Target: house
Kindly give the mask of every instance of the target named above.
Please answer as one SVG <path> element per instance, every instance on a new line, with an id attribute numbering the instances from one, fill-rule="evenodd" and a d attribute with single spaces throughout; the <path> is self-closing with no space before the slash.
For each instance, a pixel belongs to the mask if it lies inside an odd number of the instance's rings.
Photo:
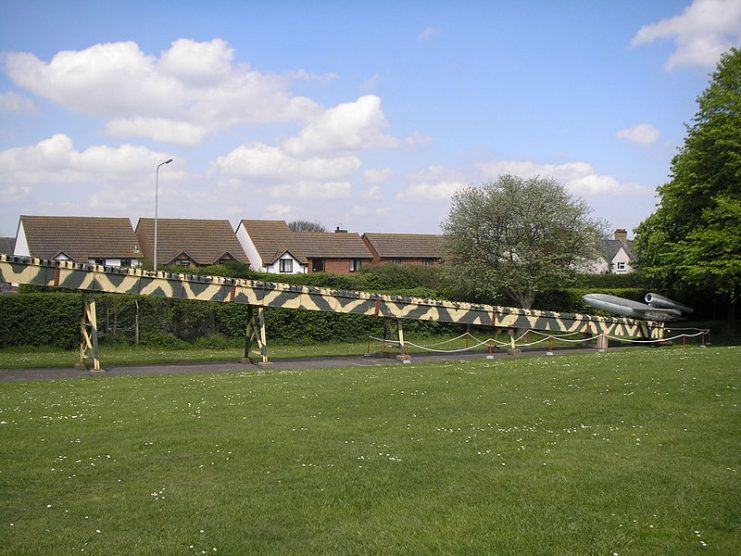
<path id="1" fill-rule="evenodd" d="M 0 237 L 0 253 L 10 255 L 14 254 L 15 244 L 15 238 L 5 237 Z"/>
<path id="2" fill-rule="evenodd" d="M 236 261 L 248 265 L 249 260 L 237 239 L 228 220 L 178 219 L 157 219 L 157 265 L 174 265 L 186 268 L 209 266 L 231 261 Z M 143 250 L 145 262 L 152 263 L 154 258 L 154 218 L 140 218 L 136 228 L 136 236 Z"/>
<path id="3" fill-rule="evenodd" d="M 438 265 L 441 260 L 441 247 L 442 237 L 438 235 L 413 234 L 375 233 L 364 233 L 362 239 L 373 256 L 373 264 L 392 264 L 426 266 Z"/>
<path id="4" fill-rule="evenodd" d="M 19 220 L 14 251 L 14 255 L 62 261 L 120 267 L 138 267 L 142 260 L 142 253 L 129 218 L 86 217 L 33 216 L 22 215 Z"/>
<path id="5" fill-rule="evenodd" d="M 601 257 L 587 266 L 584 272 L 593 274 L 606 273 L 625 274 L 635 272 L 632 263 L 636 258 L 632 251 L 632 245 L 633 241 L 627 239 L 627 231 L 624 229 L 616 229 L 614 232 L 614 239 L 604 239 L 603 244 Z"/>
<path id="6" fill-rule="evenodd" d="M 371 263 L 372 257 L 359 235 L 338 229 L 334 232 L 296 232 L 290 231 L 285 221 L 275 220 L 242 220 L 237 228 L 236 235 L 250 261 L 252 268 L 261 272 L 291 274 L 314 272 L 330 272 L 340 274 L 347 274 L 357 271 L 363 266 Z"/>

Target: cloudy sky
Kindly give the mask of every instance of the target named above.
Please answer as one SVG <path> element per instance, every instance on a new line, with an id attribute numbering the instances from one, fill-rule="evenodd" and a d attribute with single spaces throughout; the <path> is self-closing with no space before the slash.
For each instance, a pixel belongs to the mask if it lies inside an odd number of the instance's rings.
<path id="1" fill-rule="evenodd" d="M 655 209 L 655 188 L 666 181 L 672 156 L 683 142 L 686 127 L 722 51 L 741 43 L 741 0 L 499 1 L 226 1 L 137 1 L 117 2 L 0 0 L 0 236 L 14 236 L 20 214 L 126 216 L 135 220 L 154 215 L 155 167 L 168 158 L 175 161 L 159 170 L 159 217 L 306 220 L 353 230 L 437 233 L 455 191 L 466 184 L 480 184 L 503 174 L 554 176 L 611 226 L 632 229 Z"/>

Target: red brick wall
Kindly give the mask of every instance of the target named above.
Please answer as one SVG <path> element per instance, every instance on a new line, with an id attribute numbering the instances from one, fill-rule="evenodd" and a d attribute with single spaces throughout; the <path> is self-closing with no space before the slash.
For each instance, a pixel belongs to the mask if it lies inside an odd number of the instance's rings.
<path id="1" fill-rule="evenodd" d="M 351 274 L 350 267 L 350 259 L 324 259 L 324 271 L 337 274 L 344 274 L 346 275 Z M 364 266 L 372 264 L 370 259 L 363 259 L 362 263 Z M 312 265 L 310 260 L 308 267 L 311 273 Z"/>
<path id="2" fill-rule="evenodd" d="M 402 266 L 423 266 L 426 259 L 421 258 L 417 259 L 409 258 L 401 258 L 399 264 Z M 389 264 L 389 259 L 381 259 L 378 264 Z M 436 259 L 432 262 L 431 266 L 435 266 L 439 265 L 439 261 Z"/>

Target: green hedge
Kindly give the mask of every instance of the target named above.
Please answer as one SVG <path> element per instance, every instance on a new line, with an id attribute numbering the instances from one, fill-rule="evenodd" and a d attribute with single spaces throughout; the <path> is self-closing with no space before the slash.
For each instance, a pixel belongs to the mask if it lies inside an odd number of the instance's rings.
<path id="1" fill-rule="evenodd" d="M 133 343 L 135 339 L 137 304 L 139 316 L 139 339 L 141 344 L 172 348 L 185 347 L 190 343 L 219 342 L 242 339 L 245 333 L 248 306 L 239 304 L 200 302 L 144 296 L 101 294 L 96 296 L 96 306 L 101 343 Z M 46 293 L 34 293 L 0 296 L 0 348 L 18 346 L 51 346 L 69 349 L 78 346 L 80 337 L 79 327 L 82 310 L 82 294 L 65 292 L 52 294 Z M 384 335 L 384 320 L 375 317 L 267 308 L 265 312 L 267 333 L 271 341 L 283 341 L 291 343 L 348 342 L 365 340 L 370 335 Z M 405 330 L 411 333 L 435 334 L 461 330 L 459 325 L 421 321 L 405 321 Z"/>

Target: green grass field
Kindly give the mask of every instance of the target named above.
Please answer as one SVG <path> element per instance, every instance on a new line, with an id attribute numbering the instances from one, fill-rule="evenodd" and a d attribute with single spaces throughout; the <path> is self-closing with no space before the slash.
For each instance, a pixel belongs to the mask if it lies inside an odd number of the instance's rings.
<path id="1" fill-rule="evenodd" d="M 127 378 L 99 377 L 75 380 L 0 384 L 0 554 L 540 554 L 737 554 L 741 545 L 741 415 L 739 393 L 741 347 L 703 348 L 653 349 L 433 365 L 399 365 L 330 370 Z"/>

